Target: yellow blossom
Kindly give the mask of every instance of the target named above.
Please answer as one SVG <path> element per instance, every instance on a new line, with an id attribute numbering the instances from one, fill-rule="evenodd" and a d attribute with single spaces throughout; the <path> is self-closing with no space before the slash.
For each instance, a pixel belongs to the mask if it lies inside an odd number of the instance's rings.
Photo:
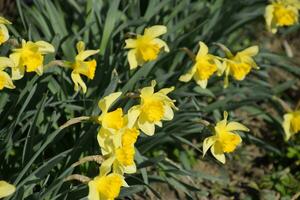
<path id="1" fill-rule="evenodd" d="M 94 78 L 96 67 L 97 64 L 95 59 L 89 60 L 91 61 L 86 61 L 87 58 L 98 53 L 100 51 L 98 50 L 85 50 L 85 44 L 83 41 L 79 41 L 76 45 L 77 50 L 78 54 L 76 55 L 75 60 L 74 62 L 65 62 L 65 67 L 68 67 L 72 69 L 71 77 L 75 85 L 74 86 L 74 90 L 78 92 L 81 86 L 83 93 L 86 93 L 87 89 L 87 87 L 80 75 L 83 75 L 87 77 L 92 80 Z"/>
<path id="2" fill-rule="evenodd" d="M 8 183 L 6 181 L 0 180 L 0 198 L 3 198 L 8 196 L 14 193 L 16 189 L 15 186 Z"/>
<path id="3" fill-rule="evenodd" d="M 160 25 L 156 25 L 145 29 L 143 35 L 137 35 L 136 39 L 127 39 L 125 48 L 127 49 L 131 49 L 128 53 L 128 60 L 130 67 L 130 69 L 134 69 L 138 66 L 142 66 L 145 62 L 155 60 L 157 57 L 162 47 L 167 52 L 169 52 L 169 49 L 166 43 L 162 40 L 158 38 L 157 37 L 167 32 L 167 27 Z"/>
<path id="4" fill-rule="evenodd" d="M 106 175 L 107 174 L 96 176 L 93 180 L 88 183 L 89 188 L 89 192 L 88 199 L 91 200 L 113 200 L 119 196 L 120 190 L 122 186 L 127 186 L 126 182 L 124 181 L 124 177 L 120 175 L 115 173 L 110 173 L 112 174 Z"/>
<path id="5" fill-rule="evenodd" d="M 125 119 L 123 115 L 123 112 L 121 108 L 117 108 L 116 110 L 109 112 L 109 110 L 113 103 L 120 97 L 122 93 L 120 92 L 115 92 L 105 97 L 99 101 L 98 105 L 100 109 L 102 112 L 100 116 L 99 115 L 98 120 L 101 125 L 101 127 L 97 136 L 98 142 L 101 149 L 103 156 L 112 152 L 114 148 L 113 142 L 118 135 L 117 134 L 118 131 L 125 126 Z"/>
<path id="6" fill-rule="evenodd" d="M 5 57 L 0 57 L 0 90 L 4 89 L 5 88 L 14 89 L 15 87 L 10 76 L 7 72 L 3 71 L 7 68 L 5 67 L 14 67 L 14 64 L 9 58 Z"/>
<path id="7" fill-rule="evenodd" d="M 204 142 L 203 143 L 203 155 L 204 157 L 206 153 L 209 148 L 210 148 L 212 155 L 223 164 L 225 163 L 225 157 L 224 153 L 228 153 L 233 152 L 236 148 L 242 141 L 241 137 L 237 134 L 236 134 L 231 131 L 249 131 L 249 129 L 243 125 L 237 122 L 231 122 L 227 123 L 227 119 L 228 115 L 227 112 L 224 112 L 224 119 L 216 124 L 215 129 L 214 127 L 215 134 L 212 136 L 205 138 Z"/>
<path id="8" fill-rule="evenodd" d="M 27 73 L 28 72 L 35 72 L 39 75 L 43 74 L 44 55 L 49 53 L 53 53 L 55 50 L 53 46 L 50 43 L 43 41 L 34 42 L 22 40 L 22 46 L 21 48 L 13 49 L 13 53 L 11 55 L 10 53 L 10 58 L 14 63 L 14 68 L 12 68 L 12 79 L 15 80 L 21 79 L 24 75 L 25 69 Z"/>
<path id="9" fill-rule="evenodd" d="M 295 110 L 297 111 L 293 111 L 284 115 L 284 120 L 282 125 L 284 129 L 284 131 L 286 135 L 286 140 L 289 140 L 291 136 L 293 136 L 295 134 L 300 132 L 300 110 Z"/>
<path id="10" fill-rule="evenodd" d="M 297 23 L 298 23 L 298 19 L 299 15 L 298 11 L 300 8 L 300 2 L 297 0 L 276 0 L 266 7 L 265 12 L 265 18 L 268 30 L 272 32 L 272 33 L 276 33 L 278 27 L 289 26 L 293 25 Z"/>
<path id="11" fill-rule="evenodd" d="M 149 135 L 153 135 L 155 130 L 155 125 L 162 126 L 162 120 L 172 120 L 174 115 L 172 108 L 173 109 L 177 109 L 174 104 L 175 101 L 170 99 L 167 94 L 174 90 L 174 87 L 161 89 L 161 90 L 155 93 L 154 90 L 156 83 L 155 81 L 152 81 L 151 86 L 143 88 L 140 95 L 141 100 L 140 105 L 134 106 L 128 111 L 128 122 L 134 124 L 137 120 L 137 125 L 145 134 Z"/>
<path id="12" fill-rule="evenodd" d="M 4 25 L 10 24 L 12 23 L 8 20 L 2 17 L 0 17 L 0 45 L 6 42 L 9 38 L 9 33 L 6 26 Z"/>
<path id="13" fill-rule="evenodd" d="M 243 80 L 246 76 L 251 70 L 253 68 L 258 69 L 258 67 L 253 58 L 257 54 L 259 50 L 258 46 L 252 46 L 250 47 L 245 49 L 239 52 L 234 55 L 225 47 L 224 46 L 226 52 L 227 58 L 225 58 L 223 63 L 222 66 L 219 71 L 219 75 L 225 74 L 224 84 L 224 88 L 228 87 L 229 81 L 229 75 L 231 75 L 234 79 L 239 81 Z"/>
<path id="14" fill-rule="evenodd" d="M 201 86 L 202 88 L 206 88 L 208 80 L 217 70 L 221 65 L 220 61 L 214 56 L 208 53 L 208 48 L 205 43 L 204 43 L 200 41 L 199 43 L 200 47 L 195 60 L 195 64 L 193 66 L 188 72 L 188 73 L 181 76 L 180 76 L 179 80 L 185 82 L 187 82 L 191 80 L 193 77 L 197 84 Z"/>

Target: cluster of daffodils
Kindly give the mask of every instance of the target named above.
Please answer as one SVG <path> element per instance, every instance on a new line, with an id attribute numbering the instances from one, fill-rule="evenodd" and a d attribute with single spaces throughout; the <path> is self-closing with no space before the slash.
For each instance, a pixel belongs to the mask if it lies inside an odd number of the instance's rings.
<path id="1" fill-rule="evenodd" d="M 254 60 L 253 57 L 257 54 L 259 50 L 258 46 L 253 46 L 246 49 L 242 51 L 238 52 L 234 55 L 230 50 L 223 45 L 219 45 L 224 52 L 225 52 L 226 58 L 222 58 L 211 54 L 209 54 L 209 50 L 206 44 L 202 42 L 199 42 L 200 48 L 195 58 L 194 63 L 191 69 L 184 75 L 180 76 L 179 80 L 184 82 L 188 82 L 193 78 L 198 85 L 203 88 L 206 88 L 209 78 L 215 73 L 219 76 L 225 75 L 224 82 L 224 88 L 227 88 L 229 84 L 229 75 L 233 78 L 238 81 L 243 81 L 248 73 L 253 69 L 258 69 L 257 65 Z"/>
<path id="2" fill-rule="evenodd" d="M 271 2 L 271 4 L 266 7 L 265 12 L 265 17 L 267 28 L 270 32 L 275 33 L 276 33 L 279 27 L 290 26 L 294 25 L 294 24 L 298 23 L 300 5 L 300 1 L 298 0 L 275 0 Z"/>
<path id="3" fill-rule="evenodd" d="M 139 97 L 140 101 L 139 105 L 131 107 L 126 115 L 121 107 L 111 110 L 113 105 L 122 94 L 121 92 L 112 93 L 100 100 L 98 105 L 101 111 L 101 115 L 97 117 L 97 121 L 101 126 L 97 136 L 98 143 L 104 160 L 101 165 L 99 171 L 99 175 L 88 183 L 89 189 L 88 200 L 112 200 L 118 197 L 121 187 L 126 187 L 128 186 L 124 179 L 124 174 L 131 174 L 136 172 L 136 166 L 134 161 L 135 151 L 135 144 L 141 131 L 150 136 L 154 134 L 155 130 L 155 126 L 162 126 L 162 121 L 168 120 L 172 120 L 174 115 L 173 109 L 177 109 L 173 102 L 176 102 L 166 95 L 175 89 L 173 88 L 164 88 L 155 93 L 155 89 L 156 81 L 152 81 L 151 86 L 141 89 Z"/>
<path id="4" fill-rule="evenodd" d="M 43 74 L 44 70 L 53 65 L 59 65 L 59 66 L 72 69 L 71 77 L 74 83 L 74 88 L 76 92 L 82 89 L 83 93 L 86 93 L 87 89 L 85 84 L 80 75 L 86 76 L 88 78 L 93 80 L 97 64 L 94 59 L 89 61 L 86 61 L 87 58 L 98 53 L 98 50 L 85 50 L 85 45 L 82 41 L 78 42 L 76 46 L 78 53 L 74 59 L 74 61 L 53 61 L 45 65 L 45 55 L 52 53 L 55 53 L 55 49 L 53 45 L 47 42 L 43 41 L 39 41 L 35 42 L 22 40 L 20 45 L 16 45 L 16 47 L 12 49 L 10 55 L 7 57 L 0 57 L 0 90 L 5 88 L 14 89 L 15 87 L 13 81 L 21 79 L 24 77 L 25 72 L 29 73 L 34 72 L 40 76 Z M 11 24 L 11 22 L 4 18 L 0 16 L 0 45 L 6 42 L 9 38 L 9 34 L 6 25 Z"/>

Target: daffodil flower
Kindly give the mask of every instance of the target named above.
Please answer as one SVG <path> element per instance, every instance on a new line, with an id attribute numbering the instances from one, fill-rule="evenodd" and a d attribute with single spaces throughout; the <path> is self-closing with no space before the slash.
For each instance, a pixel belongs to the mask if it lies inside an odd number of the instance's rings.
<path id="1" fill-rule="evenodd" d="M 76 55 L 75 60 L 74 62 L 65 62 L 64 65 L 65 67 L 70 68 L 73 70 L 71 74 L 72 81 L 74 82 L 74 89 L 75 91 L 79 91 L 80 87 L 82 89 L 83 93 L 86 93 L 87 89 L 87 87 L 80 75 L 83 75 L 87 77 L 92 80 L 93 80 L 94 77 L 97 64 L 95 59 L 89 61 L 85 61 L 87 58 L 98 53 L 100 51 L 98 50 L 85 50 L 85 44 L 83 41 L 79 41 L 76 45 L 77 50 L 78 54 Z"/>
<path id="2" fill-rule="evenodd" d="M 96 177 L 88 183 L 89 189 L 88 199 L 91 200 L 113 200 L 119 196 L 120 190 L 122 186 L 127 187 L 128 187 L 127 183 L 125 181 L 123 176 L 119 174 L 115 173 L 107 174 L 108 173 L 101 174 L 100 170 L 100 175 Z"/>
<path id="3" fill-rule="evenodd" d="M 258 46 L 253 46 L 248 48 L 247 48 L 242 51 L 239 52 L 234 55 L 225 47 L 224 48 L 227 58 L 224 59 L 222 66 L 219 71 L 219 75 L 222 75 L 225 71 L 224 88 L 227 88 L 229 83 L 229 75 L 231 75 L 235 80 L 242 81 L 251 70 L 252 68 L 257 69 L 258 69 L 258 67 L 253 58 L 257 54 L 259 50 Z"/>
<path id="4" fill-rule="evenodd" d="M 125 126 L 125 119 L 123 114 L 123 110 L 121 108 L 117 108 L 116 110 L 108 112 L 113 103 L 120 97 L 122 93 L 120 92 L 115 92 L 105 97 L 99 101 L 98 105 L 100 109 L 102 112 L 100 116 L 99 115 L 98 120 L 101 125 L 101 127 L 98 133 L 97 138 L 99 144 L 103 155 L 107 155 L 113 151 L 114 147 L 113 141 L 116 140 L 115 137 L 117 137 L 117 132 L 122 128 Z"/>
<path id="5" fill-rule="evenodd" d="M 272 32 L 272 33 L 276 33 L 278 28 L 278 27 L 289 26 L 293 25 L 297 23 L 298 23 L 299 12 L 298 11 L 300 8 L 300 2 L 297 0 L 278 0 L 273 2 L 265 8 L 265 18 L 268 30 Z"/>
<path id="6" fill-rule="evenodd" d="M 284 120 L 282 125 L 284 129 L 284 131 L 286 135 L 286 140 L 289 140 L 291 136 L 295 135 L 295 134 L 300 132 L 300 110 L 296 110 L 288 113 L 284 115 Z"/>
<path id="7" fill-rule="evenodd" d="M 134 145 L 136 141 L 139 134 L 139 132 L 135 127 L 131 128 L 126 127 L 122 129 L 117 133 L 116 132 L 112 142 L 113 147 L 111 153 L 105 156 L 109 157 L 102 164 L 100 170 L 102 171 L 106 171 L 111 169 L 112 167 L 114 173 L 122 174 L 126 173 L 127 174 L 131 174 L 136 172 L 136 166 L 134 160 L 135 152 Z"/>
<path id="8" fill-rule="evenodd" d="M 172 120 L 174 115 L 172 108 L 173 109 L 177 109 L 174 103 L 175 101 L 169 98 L 167 94 L 174 90 L 174 87 L 161 89 L 161 90 L 155 93 L 154 88 L 156 84 L 156 81 L 152 81 L 151 86 L 143 88 L 141 91 L 140 98 L 141 100 L 140 105 L 134 106 L 128 111 L 128 122 L 134 124 L 137 120 L 137 126 L 146 134 L 150 136 L 154 134 L 155 130 L 155 125 L 162 127 L 162 120 Z"/>
<path id="9" fill-rule="evenodd" d="M 127 49 L 131 49 L 128 53 L 128 60 L 130 67 L 130 69 L 134 69 L 138 66 L 142 66 L 145 62 L 156 60 L 161 49 L 162 48 L 164 48 L 164 51 L 169 52 L 169 49 L 167 44 L 162 40 L 158 38 L 157 37 L 167 32 L 167 27 L 160 25 L 156 25 L 151 27 L 145 29 L 143 35 L 138 35 L 137 34 L 136 39 L 127 39 L 125 48 Z"/>
<path id="10" fill-rule="evenodd" d="M 0 17 L 0 45 L 6 42 L 9 38 L 9 33 L 6 26 L 4 25 L 10 24 L 12 23 L 8 20 L 2 17 Z"/>
<path id="11" fill-rule="evenodd" d="M 249 131 L 249 129 L 243 125 L 237 122 L 227 122 L 228 114 L 227 112 L 224 112 L 224 119 L 216 124 L 215 129 L 214 127 L 215 134 L 205 139 L 203 143 L 203 156 L 206 156 L 205 155 L 209 148 L 210 148 L 212 155 L 219 161 L 224 164 L 225 162 L 225 154 L 223 153 L 229 153 L 233 152 L 236 148 L 242 141 L 241 137 L 237 134 L 236 134 L 231 131 Z"/>
<path id="12" fill-rule="evenodd" d="M 4 71 L 6 67 L 10 67 L 13 68 L 14 66 L 14 64 L 9 58 L 5 57 L 0 57 L 0 90 L 2 90 L 4 88 L 14 89 L 15 87 L 10 76 L 7 72 Z"/>
<path id="13" fill-rule="evenodd" d="M 199 85 L 203 88 L 206 88 L 208 80 L 217 70 L 217 69 L 221 67 L 221 63 L 217 58 L 217 57 L 212 55 L 208 53 L 208 48 L 205 43 L 204 43 L 200 41 L 199 43 L 200 47 L 195 60 L 195 64 L 193 66 L 188 72 L 188 73 L 181 76 L 180 76 L 179 80 L 185 82 L 186 82 L 190 81 L 193 77 L 196 82 Z"/>
<path id="14" fill-rule="evenodd" d="M 29 41 L 22 40 L 22 46 L 21 48 L 13 49 L 13 53 L 9 56 L 12 61 L 13 61 L 15 66 L 12 69 L 12 79 L 15 80 L 21 79 L 24 75 L 26 69 L 26 72 L 35 72 L 39 75 L 43 75 L 43 68 L 44 56 L 45 54 L 54 53 L 55 51 L 54 47 L 49 43 L 44 41 L 33 42 Z"/>
<path id="15" fill-rule="evenodd" d="M 8 182 L 1 180 L 0 181 L 0 198 L 2 198 L 12 195 L 15 191 L 16 189 L 14 185 L 8 183 Z"/>

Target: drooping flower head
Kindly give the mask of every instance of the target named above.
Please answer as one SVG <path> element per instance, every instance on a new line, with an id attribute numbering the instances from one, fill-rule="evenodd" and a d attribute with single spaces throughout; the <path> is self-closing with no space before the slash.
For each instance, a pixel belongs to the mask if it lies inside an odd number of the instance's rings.
<path id="1" fill-rule="evenodd" d="M 297 23 L 298 23 L 298 19 L 299 15 L 298 11 L 300 8 L 300 2 L 297 0 L 276 0 L 266 7 L 265 14 L 265 18 L 268 30 L 272 32 L 272 33 L 276 33 L 278 28 L 278 27 L 289 26 L 293 25 Z"/>
<path id="2" fill-rule="evenodd" d="M 206 156 L 205 155 L 209 148 L 210 148 L 212 155 L 223 164 L 225 163 L 225 157 L 224 153 L 229 153 L 233 152 L 236 148 L 242 141 L 241 137 L 237 134 L 232 131 L 249 131 L 249 129 L 243 125 L 237 122 L 227 122 L 227 118 L 228 116 L 227 112 L 224 112 L 224 119 L 216 124 L 216 125 L 214 129 L 215 133 L 214 135 L 206 138 L 205 139 L 203 143 L 203 156 Z"/>
<path id="3" fill-rule="evenodd" d="M 140 98 L 141 100 L 140 105 L 134 106 L 128 111 L 128 119 L 131 124 L 137 121 L 137 126 L 146 134 L 150 136 L 154 134 L 155 129 L 155 125 L 162 126 L 162 120 L 172 120 L 174 115 L 172 108 L 173 109 L 177 109 L 174 103 L 175 101 L 169 98 L 167 94 L 174 90 L 174 87 L 161 89 L 160 91 L 154 93 L 154 89 L 156 82 L 152 80 L 151 86 L 143 88 L 141 91 Z"/>
<path id="4" fill-rule="evenodd" d="M 112 174 L 101 174 L 88 183 L 89 188 L 89 192 L 88 199 L 91 200 L 113 200 L 119 196 L 120 190 L 122 186 L 127 186 L 126 181 L 125 183 L 124 178 L 122 175 L 114 173 L 110 173 Z"/>
<path id="5" fill-rule="evenodd" d="M 29 41 L 22 40 L 22 44 L 21 48 L 13 49 L 13 53 L 9 56 L 12 61 L 13 61 L 15 66 L 12 69 L 12 79 L 15 80 L 21 79 L 24 75 L 26 69 L 26 72 L 35 72 L 39 75 L 43 74 L 44 54 L 54 53 L 55 51 L 54 47 L 49 43 L 44 41 L 33 42 Z"/>
<path id="6" fill-rule="evenodd" d="M 87 89 L 87 87 L 80 75 L 83 75 L 87 77 L 92 80 L 94 77 L 97 64 L 95 59 L 89 60 L 91 61 L 86 61 L 87 58 L 98 53 L 100 51 L 98 50 L 85 50 L 85 44 L 83 41 L 79 41 L 76 45 L 77 51 L 78 53 L 75 58 L 74 62 L 67 62 L 66 61 L 65 66 L 70 68 L 73 70 L 71 74 L 71 77 L 75 85 L 74 84 L 74 89 L 75 91 L 79 91 L 80 87 L 82 89 L 83 93 L 86 93 Z"/>
<path id="7" fill-rule="evenodd" d="M 118 108 L 112 111 L 109 111 L 110 108 L 115 101 L 120 97 L 122 93 L 120 92 L 115 92 L 103 98 L 99 101 L 98 105 L 101 111 L 101 115 L 98 118 L 98 120 L 101 125 L 97 138 L 103 155 L 104 155 L 108 154 L 112 152 L 114 148 L 113 142 L 115 137 L 117 137 L 117 132 L 122 128 L 125 126 L 125 119 L 124 117 L 122 108 Z"/>
<path id="8" fill-rule="evenodd" d="M 9 58 L 5 57 L 0 57 L 0 90 L 2 90 L 4 88 L 14 89 L 15 87 L 10 76 L 7 72 L 3 71 L 8 67 L 14 68 L 14 64 Z"/>
<path id="9" fill-rule="evenodd" d="M 193 77 L 197 84 L 201 86 L 202 88 L 206 88 L 208 80 L 217 70 L 221 65 L 220 61 L 214 56 L 208 53 L 208 48 L 205 43 L 204 43 L 200 41 L 199 43 L 200 47 L 196 57 L 195 63 L 191 69 L 189 70 L 187 74 L 183 75 L 179 78 L 180 81 L 187 82 L 191 80 Z"/>
<path id="10" fill-rule="evenodd" d="M 145 62 L 152 61 L 156 59 L 157 59 L 158 55 L 162 48 L 167 52 L 169 52 L 169 49 L 166 43 L 162 40 L 158 38 L 157 37 L 167 32 L 167 27 L 160 25 L 156 25 L 145 29 L 143 35 L 142 35 L 137 34 L 136 39 L 127 39 L 125 48 L 127 49 L 131 49 L 128 53 L 128 60 L 130 67 L 130 69 L 134 69 L 138 66 L 142 66 Z"/>
<path id="11" fill-rule="evenodd" d="M 288 113 L 284 115 L 284 120 L 282 125 L 284 129 L 284 131 L 286 135 L 286 140 L 288 140 L 294 135 L 300 132 L 300 110 L 296 110 Z"/>
<path id="12" fill-rule="evenodd" d="M 9 38 L 9 33 L 6 26 L 4 25 L 10 24 L 12 23 L 8 20 L 2 17 L 0 17 L 0 45 L 6 42 Z"/>
<path id="13" fill-rule="evenodd" d="M 14 185 L 7 183 L 6 181 L 0 180 L 0 198 L 3 198 L 8 196 L 14 193 L 16 189 Z"/>
<path id="14" fill-rule="evenodd" d="M 101 167 L 101 171 L 104 171 L 108 169 L 112 169 L 113 172 L 116 173 L 123 175 L 124 173 L 129 174 L 135 173 L 136 171 L 136 166 L 134 160 L 135 154 L 135 150 L 134 145 L 136 141 L 139 134 L 139 133 L 138 129 L 134 127 L 130 128 L 127 126 L 120 130 L 116 133 L 110 133 L 115 135 L 112 138 L 112 143 L 111 141 L 112 149 L 107 155 L 105 156 L 109 158 L 107 159 L 102 163 Z M 103 138 L 98 138 L 101 139 Z"/>
<path id="15" fill-rule="evenodd" d="M 224 84 L 224 88 L 228 87 L 229 81 L 229 75 L 231 75 L 234 79 L 238 81 L 242 81 L 251 70 L 252 68 L 257 69 L 258 69 L 258 67 L 253 58 L 257 54 L 259 50 L 258 46 L 254 46 L 247 48 L 242 51 L 239 52 L 234 55 L 227 48 L 223 46 L 224 49 L 227 56 L 222 65 L 222 66 L 219 71 L 219 75 L 225 74 Z"/>

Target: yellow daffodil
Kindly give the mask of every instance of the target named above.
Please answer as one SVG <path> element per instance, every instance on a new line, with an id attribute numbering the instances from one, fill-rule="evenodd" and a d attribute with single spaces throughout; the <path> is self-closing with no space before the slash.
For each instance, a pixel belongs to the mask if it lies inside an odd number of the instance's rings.
<path id="1" fill-rule="evenodd" d="M 121 108 L 117 108 L 116 110 L 108 112 L 113 103 L 120 97 L 122 93 L 120 92 L 115 92 L 105 97 L 99 101 L 98 105 L 100 109 L 102 112 L 100 116 L 99 115 L 98 120 L 101 125 L 101 127 L 97 136 L 98 142 L 101 148 L 102 154 L 104 155 L 108 154 L 112 152 L 114 148 L 113 142 L 115 137 L 117 137 L 117 132 L 122 128 L 125 126 L 125 119 L 123 115 L 123 111 Z"/>
<path id="2" fill-rule="evenodd" d="M 236 148 L 242 141 L 241 137 L 237 134 L 236 134 L 231 131 L 249 131 L 249 129 L 243 125 L 237 122 L 231 122 L 227 123 L 227 119 L 228 115 L 227 112 L 224 112 L 224 119 L 216 124 L 215 129 L 214 127 L 215 134 L 205 139 L 203 143 L 203 155 L 204 157 L 209 147 L 213 156 L 222 163 L 224 164 L 225 162 L 225 157 L 224 153 L 228 153 L 233 152 Z"/>
<path id="3" fill-rule="evenodd" d="M 10 67 L 13 68 L 14 66 L 14 64 L 9 58 L 5 57 L 0 57 L 0 90 L 2 90 L 4 88 L 14 89 L 15 87 L 15 85 L 13 83 L 11 78 L 8 73 L 4 71 L 6 67 Z"/>
<path id="4" fill-rule="evenodd" d="M 2 17 L 0 17 L 0 45 L 6 42 L 9 38 L 9 33 L 6 26 L 4 25 L 10 24 L 12 23 L 8 20 Z"/>
<path id="5" fill-rule="evenodd" d="M 300 132 L 300 110 L 296 110 L 296 111 L 291 112 L 284 115 L 284 120 L 282 125 L 284 129 L 284 131 L 286 135 L 286 140 L 289 140 L 291 136 L 293 136 L 295 134 Z"/>
<path id="6" fill-rule="evenodd" d="M 195 64 L 193 66 L 188 72 L 187 74 L 183 75 L 179 78 L 180 81 L 187 82 L 189 82 L 193 77 L 197 84 L 201 86 L 202 88 L 206 88 L 208 80 L 217 70 L 221 65 L 220 61 L 214 56 L 208 53 L 208 48 L 205 43 L 204 43 L 200 41 L 199 43 L 200 47 L 195 60 Z"/>
<path id="7" fill-rule="evenodd" d="M 50 53 L 54 53 L 55 51 L 54 47 L 49 43 L 44 41 L 33 42 L 29 41 L 22 40 L 22 46 L 21 48 L 13 49 L 13 53 L 11 55 L 10 53 L 10 58 L 14 63 L 15 67 L 13 68 L 12 69 L 12 79 L 15 80 L 21 79 L 24 75 L 25 69 L 26 71 L 27 72 L 35 72 L 39 75 L 43 75 L 43 69 L 44 55 Z"/>
<path id="8" fill-rule="evenodd" d="M 177 109 L 174 104 L 175 101 L 169 98 L 167 94 L 174 90 L 174 87 L 161 89 L 161 90 L 155 93 L 154 90 L 156 83 L 155 81 L 152 81 L 151 86 L 143 88 L 140 95 L 141 100 L 140 105 L 134 106 L 128 111 L 128 119 L 129 123 L 135 123 L 137 120 L 137 126 L 146 134 L 150 136 L 154 134 L 155 129 L 155 125 L 162 126 L 162 120 L 172 120 L 174 115 L 172 108 L 173 109 Z"/>
<path id="9" fill-rule="evenodd" d="M 108 156 L 106 157 L 110 157 L 104 161 L 101 166 L 100 171 L 104 171 L 113 168 L 113 172 L 116 173 L 121 174 L 128 173 L 126 174 L 131 174 L 136 172 L 136 166 L 134 160 L 135 152 L 134 145 L 136 141 L 139 134 L 139 132 L 135 127 L 131 128 L 126 127 L 121 130 L 117 133 L 115 133 L 115 137 L 114 137 L 112 142 L 113 146 L 112 150 Z"/>
<path id="10" fill-rule="evenodd" d="M 289 26 L 293 25 L 297 23 L 298 23 L 299 12 L 298 11 L 300 8 L 300 2 L 297 0 L 276 0 L 266 7 L 265 12 L 265 18 L 268 30 L 272 32 L 272 33 L 276 33 L 278 27 Z"/>
<path id="11" fill-rule="evenodd" d="M 169 49 L 166 43 L 162 40 L 158 38 L 157 37 L 167 32 L 167 27 L 160 25 L 156 25 L 145 29 L 143 35 L 138 35 L 137 34 L 136 39 L 127 39 L 125 48 L 127 49 L 131 49 L 128 53 L 128 60 L 130 67 L 130 69 L 134 69 L 138 66 L 142 66 L 145 62 L 150 61 L 157 59 L 159 53 L 162 47 L 167 52 L 169 52 Z"/>
<path id="12" fill-rule="evenodd" d="M 227 57 L 223 62 L 222 66 L 219 71 L 219 75 L 222 75 L 225 71 L 224 88 L 228 87 L 229 81 L 228 79 L 230 74 L 235 80 L 236 80 L 240 81 L 244 79 L 249 72 L 250 72 L 252 68 L 258 69 L 258 67 L 253 58 L 257 54 L 259 50 L 258 46 L 254 46 L 247 48 L 242 51 L 239 52 L 234 55 L 225 47 L 224 48 Z"/>
<path id="13" fill-rule="evenodd" d="M 0 180 L 0 198 L 3 198 L 8 196 L 14 193 L 16 189 L 15 186 L 8 183 L 6 181 Z"/>
<path id="14" fill-rule="evenodd" d="M 127 183 L 125 181 L 123 176 L 115 173 L 112 173 L 107 175 L 105 174 L 101 175 L 101 174 L 88 183 L 89 188 L 89 192 L 88 199 L 91 200 L 113 200 L 119 196 L 120 190 L 122 186 L 128 187 Z"/>
<path id="15" fill-rule="evenodd" d="M 85 61 L 87 58 L 98 53 L 100 51 L 98 50 L 85 50 L 85 44 L 83 41 L 79 41 L 76 45 L 77 50 L 78 54 L 76 55 L 75 60 L 74 62 L 66 62 L 64 63 L 65 67 L 71 68 L 73 70 L 71 74 L 71 77 L 75 85 L 74 88 L 75 91 L 79 91 L 80 87 L 82 88 L 83 93 L 86 93 L 87 89 L 87 87 L 80 75 L 83 75 L 87 77 L 92 80 L 93 80 L 94 77 L 97 64 L 95 59 L 93 59 L 89 61 Z"/>

